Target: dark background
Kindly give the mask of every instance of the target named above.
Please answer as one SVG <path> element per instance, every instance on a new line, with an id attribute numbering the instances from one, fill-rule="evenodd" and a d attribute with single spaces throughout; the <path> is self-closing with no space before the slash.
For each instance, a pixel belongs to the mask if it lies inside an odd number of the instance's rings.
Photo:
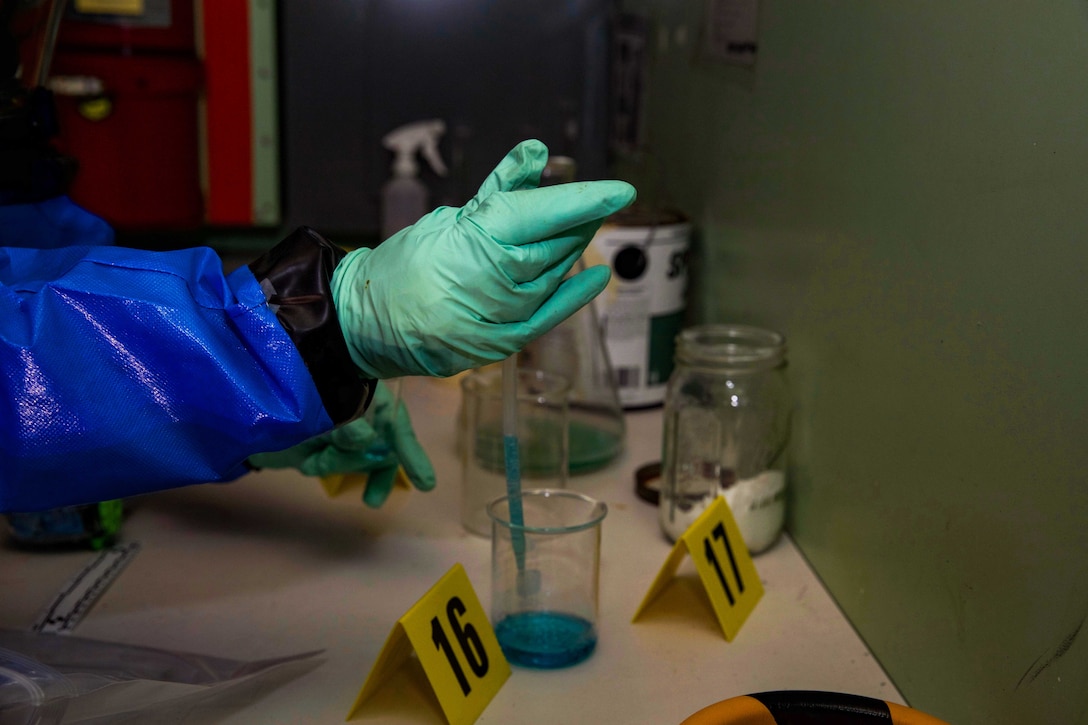
<path id="1" fill-rule="evenodd" d="M 382 136 L 401 124 L 432 118 L 445 120 L 448 129 L 439 146 L 451 173 L 445 179 L 435 176 L 421 159 L 421 177 L 433 191 L 432 204 L 463 204 L 504 154 L 523 138 L 540 138 L 553 153 L 575 157 L 581 179 L 602 178 L 606 166 L 610 0 L 355 0 L 283 0 L 280 10 L 280 61 L 285 229 L 304 223 L 342 235 L 377 234 L 379 222 L 379 189 L 390 174 L 392 154 L 381 145 Z"/>

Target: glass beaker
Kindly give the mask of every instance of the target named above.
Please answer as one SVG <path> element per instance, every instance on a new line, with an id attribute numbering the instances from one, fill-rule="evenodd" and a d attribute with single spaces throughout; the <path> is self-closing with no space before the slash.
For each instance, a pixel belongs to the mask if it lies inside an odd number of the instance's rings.
<path id="1" fill-rule="evenodd" d="M 677 339 L 676 365 L 668 384 L 665 403 L 664 440 L 659 515 L 661 527 L 670 540 L 676 540 L 719 494 L 727 501 L 750 552 L 755 554 L 771 546 L 779 536 L 785 517 L 785 465 L 792 402 L 785 375 L 786 351 L 784 338 L 777 332 L 741 325 L 703 325 L 683 330 Z"/>
<path id="2" fill-rule="evenodd" d="M 463 400 L 461 441 L 462 471 L 462 524 L 469 531 L 484 537 L 492 533 L 486 505 L 506 492 L 506 475 L 503 418 L 502 369 L 493 367 L 473 371 L 461 381 Z M 520 475 L 535 488 L 562 488 L 566 487 L 568 464 L 568 406 L 569 384 L 562 376 L 534 369 L 518 368 L 517 432 L 520 451 Z"/>
<path id="3" fill-rule="evenodd" d="M 594 651 L 597 641 L 597 626 L 601 524 L 608 511 L 604 503 L 571 491 L 531 489 L 522 492 L 522 525 L 512 522 L 508 495 L 494 501 L 487 507 L 492 524 L 492 580 L 491 615 L 495 633 L 505 656 L 511 663 L 536 668 L 558 668 L 580 663 Z"/>

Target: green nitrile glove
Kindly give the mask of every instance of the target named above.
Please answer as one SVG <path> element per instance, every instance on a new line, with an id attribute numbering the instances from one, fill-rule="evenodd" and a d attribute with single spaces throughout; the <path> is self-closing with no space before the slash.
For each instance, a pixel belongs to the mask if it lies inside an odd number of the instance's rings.
<path id="1" fill-rule="evenodd" d="M 540 141 L 525 141 L 513 149 L 487 178 L 475 198 L 461 208 L 441 207 L 372 249 L 354 250 L 335 269 L 332 281 L 333 301 L 353 360 L 364 374 L 378 379 L 410 375 L 447 376 L 508 357 L 571 315 L 603 290 L 611 274 L 606 266 L 593 267 L 563 280 L 606 217 L 633 202 L 636 190 L 622 181 L 583 182 L 536 188 L 549 154 Z"/>
<path id="2" fill-rule="evenodd" d="M 250 463 L 259 468 L 296 468 L 306 475 L 320 477 L 344 473 L 368 473 L 363 500 L 369 507 L 379 507 L 385 502 L 394 484 L 398 467 L 402 467 L 416 489 L 428 491 L 434 488 L 436 480 L 432 464 L 416 437 L 406 408 L 383 383 L 379 383 L 367 414 L 331 431 L 279 452 L 257 454 L 250 457 Z"/>

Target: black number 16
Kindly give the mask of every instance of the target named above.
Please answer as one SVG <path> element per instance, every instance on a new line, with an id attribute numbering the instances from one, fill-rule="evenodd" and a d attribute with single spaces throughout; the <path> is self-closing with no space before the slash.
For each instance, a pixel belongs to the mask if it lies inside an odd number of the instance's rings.
<path id="1" fill-rule="evenodd" d="M 725 577 L 710 538 L 720 539 L 725 548 L 734 577 L 737 585 L 738 595 L 744 592 L 744 585 L 729 541 L 725 531 L 723 523 L 719 522 L 712 531 L 712 535 L 704 539 L 704 545 L 705 555 L 708 561 L 714 568 L 731 606 L 735 605 L 735 598 Z"/>
<path id="2" fill-rule="evenodd" d="M 487 673 L 489 664 L 486 652 L 477 632 L 471 623 L 461 626 L 460 617 L 466 613 L 466 607 L 458 596 L 454 596 L 446 604 L 446 616 L 455 638 L 472 672 L 480 679 Z M 432 640 L 437 648 L 444 653 L 459 684 L 463 694 L 467 696 L 471 691 L 471 687 L 438 616 L 431 619 L 432 629 Z"/>

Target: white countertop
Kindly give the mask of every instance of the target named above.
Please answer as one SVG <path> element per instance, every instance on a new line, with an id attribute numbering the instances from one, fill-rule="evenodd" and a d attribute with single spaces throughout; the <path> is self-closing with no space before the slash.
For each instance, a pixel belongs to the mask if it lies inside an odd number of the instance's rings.
<path id="1" fill-rule="evenodd" d="M 459 522 L 460 469 L 454 445 L 460 392 L 452 381 L 407 379 L 404 392 L 416 429 L 438 471 L 438 488 L 430 493 L 396 491 L 383 510 L 367 510 L 355 494 L 329 499 L 317 481 L 287 471 L 263 471 L 230 484 L 198 486 L 150 495 L 133 502 L 121 540 L 141 542 L 142 550 L 74 632 L 79 636 L 250 661 L 324 649 L 320 664 L 292 678 L 191 710 L 176 723 L 342 723 L 396 621 L 455 563 L 461 562 L 486 610 L 490 596 L 489 541 L 464 532 Z M 810 689 L 849 692 L 899 703 L 905 702 L 787 536 L 754 560 L 766 592 L 734 641 L 727 643 L 699 592 L 676 587 L 673 596 L 689 597 L 692 604 L 681 616 L 655 606 L 634 625 L 630 620 L 672 547 L 658 529 L 655 508 L 635 497 L 633 470 L 660 457 L 661 411 L 629 412 L 625 455 L 601 472 L 573 478 L 569 487 L 605 501 L 610 509 L 603 526 L 598 649 L 588 661 L 568 669 L 541 671 L 513 667 L 513 674 L 477 721 L 480 725 L 524 723 L 678 723 L 694 711 L 728 697 L 767 690 Z M 30 553 L 0 548 L 0 628 L 27 630 L 60 589 L 94 556 L 91 552 Z M 442 722 L 435 705 L 423 698 L 405 705 L 393 682 L 356 721 L 372 723 Z M 679 572 L 690 580 L 690 561 Z"/>

